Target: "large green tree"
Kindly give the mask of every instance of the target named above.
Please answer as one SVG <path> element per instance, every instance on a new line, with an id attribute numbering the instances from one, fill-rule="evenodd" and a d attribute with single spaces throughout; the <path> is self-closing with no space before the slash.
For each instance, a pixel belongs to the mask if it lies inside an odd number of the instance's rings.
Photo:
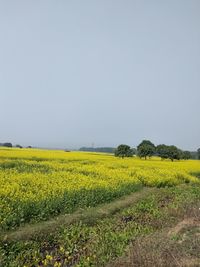
<path id="1" fill-rule="evenodd" d="M 188 151 L 183 151 L 178 148 L 175 146 L 170 146 L 162 144 L 156 147 L 156 152 L 157 156 L 161 157 L 161 159 L 170 159 L 172 161 L 176 159 L 177 160 L 182 159 L 187 160 L 191 158 L 191 153 Z"/>
<path id="2" fill-rule="evenodd" d="M 190 152 L 188 151 L 182 151 L 181 154 L 181 158 L 185 160 L 188 160 L 192 158 L 192 156 Z"/>
<path id="3" fill-rule="evenodd" d="M 167 152 L 168 154 L 168 158 L 172 161 L 174 161 L 176 158 L 176 160 L 180 160 L 181 158 L 181 150 L 176 147 L 177 146 L 172 145 L 170 146 L 168 146 L 168 152 Z"/>
<path id="4" fill-rule="evenodd" d="M 138 155 L 141 159 L 143 156 L 146 160 L 147 157 L 150 157 L 154 155 L 155 153 L 155 146 L 151 141 L 147 140 L 143 140 L 138 146 L 137 149 Z"/>
<path id="5" fill-rule="evenodd" d="M 161 144 L 156 147 L 156 152 L 157 156 L 161 157 L 161 159 L 167 159 L 168 157 L 168 146 L 164 144 Z"/>
<path id="6" fill-rule="evenodd" d="M 130 146 L 123 144 L 122 144 L 118 146 L 115 151 L 115 156 L 124 158 L 125 157 L 132 157 L 134 152 L 130 147 Z"/>

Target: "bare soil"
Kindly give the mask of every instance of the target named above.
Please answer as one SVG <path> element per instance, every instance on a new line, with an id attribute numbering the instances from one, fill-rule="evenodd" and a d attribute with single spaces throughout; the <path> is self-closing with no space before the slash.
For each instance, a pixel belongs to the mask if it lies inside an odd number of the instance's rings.
<path id="1" fill-rule="evenodd" d="M 108 267 L 176 267 L 200 267 L 200 205 L 187 209 L 185 214 L 183 218 L 181 218 L 177 224 L 167 227 L 161 231 L 156 232 L 149 236 L 145 237 L 141 237 L 138 239 L 133 241 L 127 250 L 125 255 L 118 259 L 113 262 L 109 263 Z"/>

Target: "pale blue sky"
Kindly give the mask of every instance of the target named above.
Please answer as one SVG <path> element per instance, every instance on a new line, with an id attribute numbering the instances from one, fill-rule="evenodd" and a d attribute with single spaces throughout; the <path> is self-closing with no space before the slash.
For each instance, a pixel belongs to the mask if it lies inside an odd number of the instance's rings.
<path id="1" fill-rule="evenodd" d="M 0 142 L 10 141 L 16 144 L 50 147 L 71 147 L 88 146 L 92 143 L 96 146 L 115 146 L 121 143 L 126 143 L 135 147 L 142 139 L 147 138 L 157 144 L 161 143 L 174 144 L 184 149 L 195 149 L 200 146 L 200 125 L 199 121 L 200 105 L 200 0 L 171 0 L 165 1 L 145 0 L 97 0 L 72 0 L 58 1 L 44 0 L 20 1 L 0 0 Z"/>

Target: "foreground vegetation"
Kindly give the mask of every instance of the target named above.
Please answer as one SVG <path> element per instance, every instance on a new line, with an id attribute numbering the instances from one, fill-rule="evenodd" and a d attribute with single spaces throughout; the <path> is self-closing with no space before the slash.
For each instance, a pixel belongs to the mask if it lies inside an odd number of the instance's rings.
<path id="1" fill-rule="evenodd" d="M 185 185 L 176 187 L 157 189 L 146 194 L 141 190 L 141 198 L 137 198 L 130 203 L 120 211 L 116 210 L 114 214 L 108 211 L 104 219 L 92 217 L 92 213 L 84 220 L 79 219 L 67 226 L 62 224 L 57 227 L 56 232 L 53 228 L 48 230 L 48 235 L 46 232 L 38 234 L 23 236 L 17 236 L 17 232 L 13 234 L 18 238 L 10 239 L 5 236 L 1 239 L 0 248 L 0 265 L 5 267 L 24 266 L 100 266 L 112 265 L 121 266 L 184 266 L 186 265 L 176 264 L 177 254 L 168 255 L 165 264 L 161 264 L 163 256 L 154 258 L 146 257 L 143 253 L 141 240 L 148 240 L 148 236 L 151 242 L 146 252 L 151 253 L 153 246 L 157 250 L 156 244 L 159 245 L 159 249 L 165 256 L 167 248 L 165 252 L 166 238 L 165 243 L 160 239 L 158 244 L 158 238 L 164 229 L 168 229 L 168 233 L 172 226 L 178 223 L 193 208 L 197 208 L 197 214 L 199 214 L 200 196 L 200 185 Z M 184 258 L 188 257 L 188 260 L 199 259 L 199 244 L 196 239 L 196 246 L 188 248 L 189 244 L 185 247 L 186 252 Z M 134 249 L 129 251 L 136 252 L 129 262 L 121 259 L 122 265 L 119 265 L 115 258 L 123 255 L 130 241 Z M 172 231 L 168 239 L 177 243 L 181 238 L 177 231 Z M 151 237 L 154 232 L 157 238 L 152 239 Z M 99 209 L 107 210 L 102 205 Z M 199 233 L 197 228 L 194 233 Z M 138 241 L 141 246 L 138 248 Z M 158 264 L 154 265 L 156 260 Z M 192 266 L 200 266 L 198 265 L 189 265 Z"/>
<path id="2" fill-rule="evenodd" d="M 161 161 L 158 157 L 147 161 L 136 158 L 129 158 L 121 159 L 108 154 L 104 154 L 77 152 L 49 151 L 30 149 L 0 148 L 0 178 L 1 182 L 0 193 L 0 266 L 103 266 L 122 254 L 129 243 L 143 236 L 147 236 L 172 224 L 180 219 L 188 207 L 192 207 L 200 202 L 200 162 L 192 160 L 186 161 Z"/>

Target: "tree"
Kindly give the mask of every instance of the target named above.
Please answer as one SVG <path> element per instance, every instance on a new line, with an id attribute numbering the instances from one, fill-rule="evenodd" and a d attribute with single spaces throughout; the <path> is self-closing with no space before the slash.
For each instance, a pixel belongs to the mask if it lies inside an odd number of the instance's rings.
<path id="1" fill-rule="evenodd" d="M 159 145 L 156 147 L 156 152 L 159 157 L 161 157 L 161 159 L 167 159 L 168 157 L 168 146 L 163 144 Z"/>
<path id="2" fill-rule="evenodd" d="M 12 147 L 12 143 L 7 142 L 2 145 L 5 147 Z"/>
<path id="3" fill-rule="evenodd" d="M 178 147 L 171 145 L 173 146 L 168 146 L 167 152 L 168 154 L 168 158 L 172 161 L 174 161 L 176 158 L 176 160 L 180 160 L 181 156 L 181 150 L 177 148 Z"/>
<path id="4" fill-rule="evenodd" d="M 17 144 L 16 143 L 16 147 L 19 148 L 23 148 L 21 145 Z"/>
<path id="5" fill-rule="evenodd" d="M 178 160 L 182 159 L 186 160 L 191 158 L 192 157 L 190 152 L 188 151 L 183 151 L 175 146 L 168 146 L 163 144 L 156 146 L 156 152 L 159 157 L 161 157 L 161 159 L 168 159 L 172 160 L 172 161 L 176 159 Z"/>
<path id="6" fill-rule="evenodd" d="M 115 150 L 115 155 L 116 157 L 120 157 L 124 158 L 125 157 L 132 157 L 133 155 L 133 151 L 130 147 L 130 146 L 123 144 L 119 145 Z"/>
<path id="7" fill-rule="evenodd" d="M 150 157 L 154 155 L 155 151 L 155 146 L 151 141 L 147 140 L 143 140 L 138 146 L 137 149 L 138 155 L 140 158 L 144 157 L 146 161 L 147 156 Z"/>
<path id="8" fill-rule="evenodd" d="M 197 151 L 198 159 L 200 159 L 200 147 Z"/>
<path id="9" fill-rule="evenodd" d="M 181 156 L 182 159 L 187 160 L 191 159 L 191 157 L 192 157 L 190 152 L 188 151 L 182 151 Z"/>

